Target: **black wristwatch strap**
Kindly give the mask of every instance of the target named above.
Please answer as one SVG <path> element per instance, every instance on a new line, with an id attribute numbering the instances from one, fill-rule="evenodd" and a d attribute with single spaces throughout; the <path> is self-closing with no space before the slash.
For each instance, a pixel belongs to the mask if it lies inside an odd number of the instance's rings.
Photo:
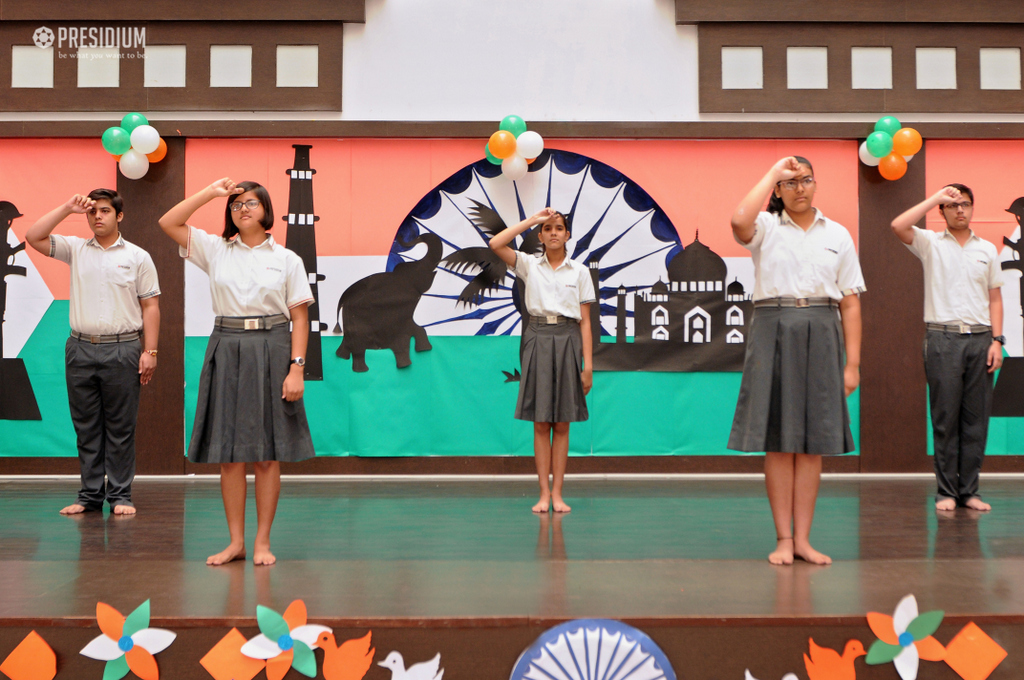
<path id="1" fill-rule="evenodd" d="M 994 341 L 998 341 L 1001 345 L 1005 346 L 1006 344 L 1006 340 L 1005 336 L 1001 335 L 997 336 L 994 336 L 993 339 Z"/>

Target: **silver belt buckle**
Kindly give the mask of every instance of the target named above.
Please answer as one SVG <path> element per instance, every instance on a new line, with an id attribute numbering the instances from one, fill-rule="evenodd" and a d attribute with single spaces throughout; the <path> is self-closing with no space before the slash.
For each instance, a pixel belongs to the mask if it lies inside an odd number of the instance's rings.
<path id="1" fill-rule="evenodd" d="M 244 330 L 260 330 L 260 318 L 248 318 L 244 320 Z"/>
<path id="2" fill-rule="evenodd" d="M 557 314 L 556 316 L 547 315 L 546 318 L 546 323 L 549 324 L 557 324 L 558 322 L 558 318 Z"/>
<path id="3" fill-rule="evenodd" d="M 959 330 L 960 334 L 972 334 L 972 330 L 970 325 L 964 324 L 959 324 Z"/>
<path id="4" fill-rule="evenodd" d="M 797 298 L 795 301 L 795 307 L 800 308 L 810 307 L 809 298 Z"/>

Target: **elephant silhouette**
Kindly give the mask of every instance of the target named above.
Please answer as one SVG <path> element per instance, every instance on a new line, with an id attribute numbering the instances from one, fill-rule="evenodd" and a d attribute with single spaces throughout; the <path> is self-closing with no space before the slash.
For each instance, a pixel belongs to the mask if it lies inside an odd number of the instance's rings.
<path id="1" fill-rule="evenodd" d="M 426 331 L 414 322 L 413 315 L 421 297 L 431 286 L 443 251 L 441 239 L 434 234 L 424 233 L 407 242 L 399 241 L 403 247 L 410 248 L 420 243 L 427 244 L 427 253 L 420 260 L 398 263 L 392 271 L 374 274 L 353 283 L 340 297 L 337 310 L 338 324 L 334 330 L 345 335 L 336 355 L 344 359 L 352 358 L 353 372 L 366 372 L 365 352 L 369 349 L 390 349 L 394 353 L 397 367 L 404 368 L 410 365 L 410 339 L 415 338 L 415 351 L 420 352 L 432 349 Z"/>

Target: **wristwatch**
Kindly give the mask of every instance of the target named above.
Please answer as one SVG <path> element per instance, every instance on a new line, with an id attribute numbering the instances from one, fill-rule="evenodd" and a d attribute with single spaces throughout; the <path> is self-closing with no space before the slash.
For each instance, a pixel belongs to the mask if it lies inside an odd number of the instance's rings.
<path id="1" fill-rule="evenodd" d="M 304 367 L 306 363 L 305 358 L 300 356 L 292 359 L 291 363 L 299 366 Z"/>
<path id="2" fill-rule="evenodd" d="M 1000 336 L 995 336 L 993 337 L 993 341 L 998 341 L 1001 345 L 1005 346 L 1006 342 L 1006 339 L 1004 335 L 998 335 Z"/>

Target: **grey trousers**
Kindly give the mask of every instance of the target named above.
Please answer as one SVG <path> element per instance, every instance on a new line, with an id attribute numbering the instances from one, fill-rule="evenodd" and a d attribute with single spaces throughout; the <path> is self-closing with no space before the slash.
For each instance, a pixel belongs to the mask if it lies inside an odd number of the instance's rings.
<path id="1" fill-rule="evenodd" d="M 101 510 L 105 499 L 112 507 L 131 504 L 131 486 L 135 473 L 135 433 L 141 384 L 138 371 L 142 343 L 138 340 L 120 343 L 94 344 L 69 338 L 66 344 L 66 378 L 71 417 L 77 434 L 77 445 L 81 468 L 81 487 L 77 502 L 89 510 Z"/>
<path id="2" fill-rule="evenodd" d="M 978 497 L 979 475 L 985 452 L 993 389 L 993 375 L 988 373 L 987 354 L 992 342 L 991 332 L 970 335 L 928 330 L 926 336 L 924 350 L 934 441 L 934 464 L 938 488 L 937 499 L 952 498 L 961 506 L 972 497 Z"/>

